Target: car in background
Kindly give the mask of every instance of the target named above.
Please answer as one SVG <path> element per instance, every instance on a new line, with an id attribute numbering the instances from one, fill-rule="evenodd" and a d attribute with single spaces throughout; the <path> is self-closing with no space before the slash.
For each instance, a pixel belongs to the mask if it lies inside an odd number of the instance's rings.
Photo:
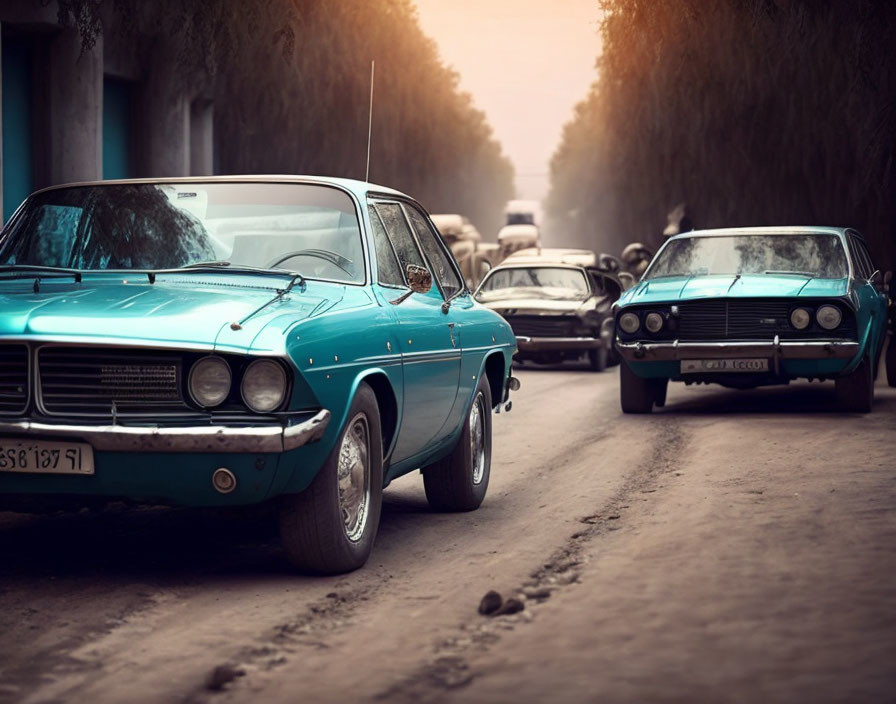
<path id="1" fill-rule="evenodd" d="M 638 284 L 622 296 L 615 309 L 616 348 L 623 360 L 620 366 L 620 400 L 624 413 L 646 413 L 665 403 L 668 382 L 715 383 L 738 389 L 785 383 L 798 378 L 833 380 L 843 410 L 866 413 L 872 409 L 875 376 L 886 331 L 887 297 L 883 289 L 884 278 L 873 264 L 862 236 L 853 229 L 818 227 L 767 227 L 693 231 L 671 237 L 661 248 Z"/>
<path id="2" fill-rule="evenodd" d="M 421 468 L 427 499 L 436 510 L 463 511 L 477 508 L 485 496 L 491 469 L 491 412 L 508 400 L 516 341 L 508 323 L 473 300 L 450 253 L 420 205 L 400 191 L 332 177 L 235 177 L 110 181 L 52 187 L 29 196 L 0 234 L 0 502 L 9 510 L 41 497 L 73 505 L 115 499 L 192 506 L 246 506 L 272 500 L 279 509 L 281 538 L 288 557 L 300 569 L 334 574 L 357 568 L 367 561 L 378 529 L 383 486 L 400 476 Z"/>
<path id="3" fill-rule="evenodd" d="M 451 250 L 459 266 L 464 279 L 470 289 L 474 289 L 491 267 L 490 258 L 481 242 L 481 234 L 467 218 L 459 214 L 431 214 L 431 220 Z"/>
<path id="4" fill-rule="evenodd" d="M 614 275 L 590 265 L 595 255 L 584 250 L 541 249 L 537 254 L 517 253 L 488 273 L 474 295 L 477 300 L 503 316 L 510 324 L 516 337 L 518 352 L 515 358 L 520 362 L 532 361 L 541 364 L 551 364 L 586 357 L 592 370 L 601 371 L 616 361 L 612 346 L 612 305 L 622 293 L 622 286 Z"/>
<path id="5" fill-rule="evenodd" d="M 539 228 L 532 224 L 512 224 L 502 227 L 497 236 L 497 250 L 493 257 L 492 265 L 496 266 L 505 260 L 509 256 L 518 251 L 539 246 Z"/>

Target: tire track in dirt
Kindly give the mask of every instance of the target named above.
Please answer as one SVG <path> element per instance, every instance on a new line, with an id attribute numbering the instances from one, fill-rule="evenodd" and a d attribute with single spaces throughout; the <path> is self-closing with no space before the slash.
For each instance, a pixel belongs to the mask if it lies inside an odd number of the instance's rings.
<path id="1" fill-rule="evenodd" d="M 515 614 L 494 616 L 474 616 L 459 625 L 456 633 L 435 643 L 430 659 L 396 683 L 375 695 L 377 701 L 424 702 L 438 700 L 443 693 L 469 686 L 477 676 L 475 659 L 499 645 L 502 633 L 523 627 L 545 608 L 551 595 L 580 581 L 579 567 L 587 560 L 586 551 L 599 538 L 619 529 L 624 522 L 624 511 L 642 494 L 652 494 L 658 491 L 657 482 L 663 475 L 677 470 L 687 447 L 687 437 L 683 435 L 682 422 L 673 418 L 664 418 L 662 425 L 652 427 L 657 434 L 650 451 L 640 468 L 628 476 L 620 489 L 593 513 L 579 519 L 584 527 L 576 532 L 541 565 L 530 573 L 529 578 L 513 591 L 513 595 L 527 605 L 524 610 Z M 610 434 L 609 428 L 600 434 L 598 440 Z"/>

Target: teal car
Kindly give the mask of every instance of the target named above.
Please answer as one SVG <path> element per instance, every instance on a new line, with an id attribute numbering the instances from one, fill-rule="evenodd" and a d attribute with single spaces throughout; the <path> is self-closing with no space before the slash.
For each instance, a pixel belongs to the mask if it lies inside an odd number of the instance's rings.
<path id="1" fill-rule="evenodd" d="M 837 396 L 844 411 L 868 412 L 872 409 L 875 377 L 886 332 L 887 310 L 884 276 L 874 268 L 863 237 L 853 229 L 818 227 L 765 228 L 693 231 L 670 238 L 658 252 L 638 284 L 621 296 L 615 311 L 615 346 L 623 361 L 620 372 L 620 395 L 622 410 L 627 413 L 648 413 L 665 404 L 668 382 L 713 383 L 740 389 L 788 382 L 800 378 L 835 381 Z"/>
<path id="2" fill-rule="evenodd" d="M 279 508 L 281 539 L 289 559 L 299 568 L 328 574 L 359 568 L 369 556 L 378 527 L 383 487 L 398 477 L 421 468 L 428 503 L 437 510 L 462 511 L 477 509 L 485 495 L 490 476 L 492 411 L 508 405 L 515 340 L 508 323 L 473 300 L 450 253 L 420 205 L 399 191 L 350 180 L 296 177 L 219 177 L 202 179 L 112 181 L 58 186 L 31 194 L 0 233 L 0 501 L 8 511 L 58 501 L 75 504 L 115 499 L 189 506 L 245 506 L 272 500 Z"/>

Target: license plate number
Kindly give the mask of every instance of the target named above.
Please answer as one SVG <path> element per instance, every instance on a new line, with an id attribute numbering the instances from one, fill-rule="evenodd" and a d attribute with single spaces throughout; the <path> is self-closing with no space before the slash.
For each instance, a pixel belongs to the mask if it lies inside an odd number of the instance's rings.
<path id="1" fill-rule="evenodd" d="M 765 358 L 747 358 L 743 359 L 715 359 L 681 360 L 681 373 L 716 373 L 720 372 L 733 373 L 750 373 L 767 372 L 769 368 L 769 361 Z"/>
<path id="2" fill-rule="evenodd" d="M 21 440 L 0 438 L 0 472 L 94 475 L 94 463 L 93 448 L 89 444 L 46 441 Z"/>

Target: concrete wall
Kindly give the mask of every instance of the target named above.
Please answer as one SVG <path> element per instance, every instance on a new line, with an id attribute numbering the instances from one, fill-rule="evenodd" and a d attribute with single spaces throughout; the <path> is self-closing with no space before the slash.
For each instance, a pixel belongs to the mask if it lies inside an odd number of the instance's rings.
<path id="1" fill-rule="evenodd" d="M 109 75 L 134 81 L 135 90 L 135 111 L 133 129 L 134 170 L 138 176 L 157 177 L 212 174 L 213 168 L 213 106 L 200 85 L 179 89 L 171 78 L 177 71 L 177 57 L 165 55 L 161 42 L 146 36 L 145 46 L 156 47 L 142 56 L 129 41 L 122 41 L 114 26 L 106 26 L 94 47 L 84 51 L 77 29 L 60 27 L 57 21 L 57 5 L 53 1 L 44 6 L 36 0 L 0 0 L 0 43 L 3 36 L 27 37 L 35 46 L 34 145 L 35 187 L 102 178 L 103 120 L 103 77 Z M 2 148 L 0 144 L 0 180 L 2 176 Z"/>

